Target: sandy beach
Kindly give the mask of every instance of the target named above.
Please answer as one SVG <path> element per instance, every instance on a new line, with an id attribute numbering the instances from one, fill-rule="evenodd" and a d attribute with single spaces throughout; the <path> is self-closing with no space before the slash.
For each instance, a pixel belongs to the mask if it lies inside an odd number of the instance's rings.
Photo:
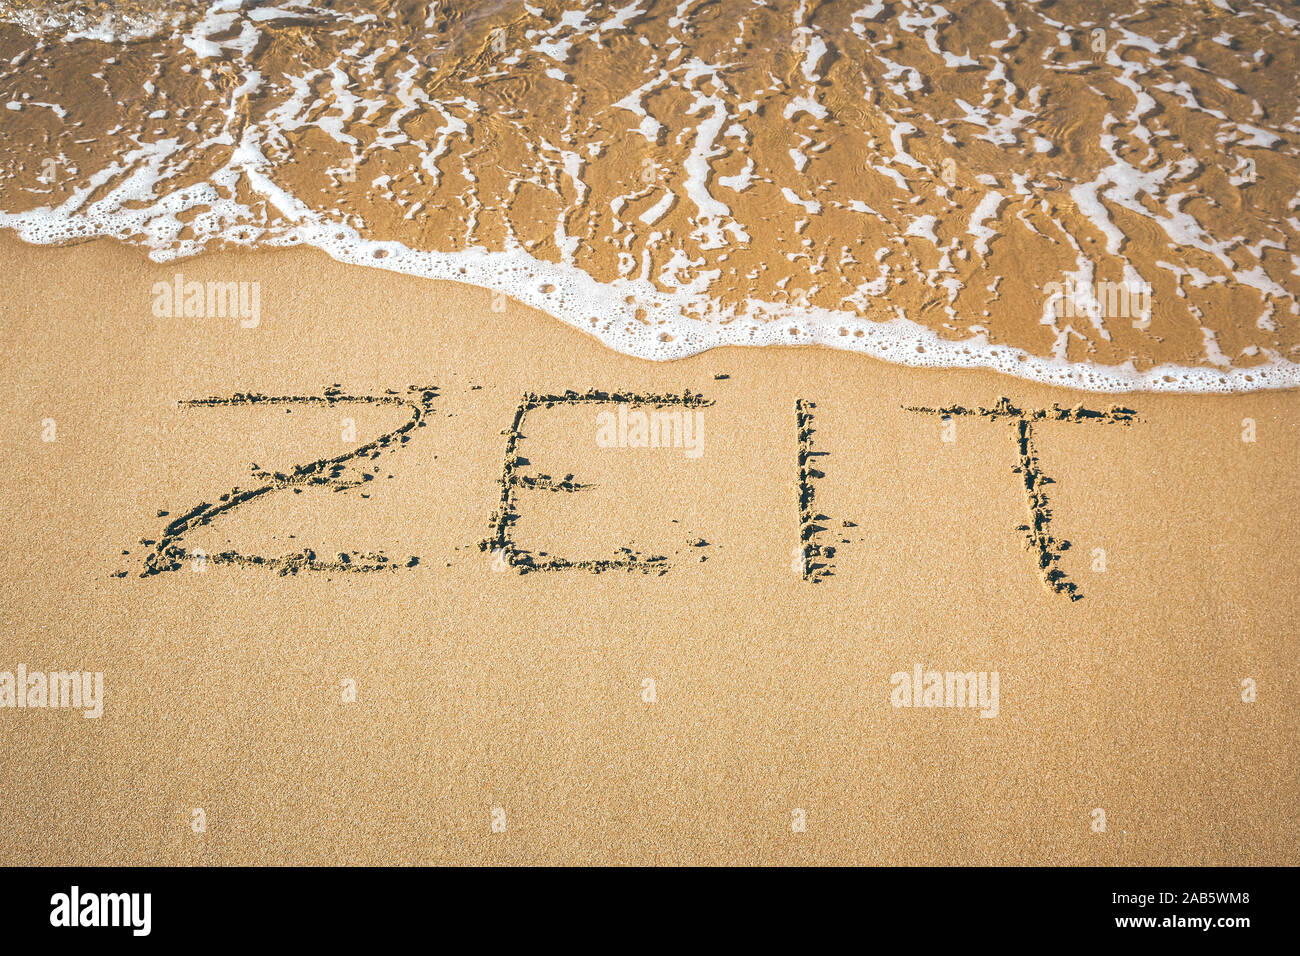
<path id="1" fill-rule="evenodd" d="M 661 364 L 623 355 L 533 309 L 475 287 L 345 266 L 312 249 L 218 253 L 163 265 L 112 241 L 39 249 L 0 236 L 5 291 L 0 358 L 3 670 L 102 672 L 102 716 L 51 707 L 0 709 L 0 864 L 617 863 L 1278 864 L 1297 855 L 1297 609 L 1300 394 L 1283 390 L 1234 395 L 1100 394 L 1052 388 L 980 370 L 906 368 L 827 348 L 723 348 Z M 157 284 L 258 282 L 259 317 L 159 315 Z M 636 447 L 636 397 L 691 394 L 694 447 Z M 997 677 L 978 707 L 898 705 L 915 669 Z M 177 518 L 263 485 L 272 490 L 175 531 Z M 511 478 L 507 549 L 497 546 L 504 469 Z M 634 396 L 632 401 L 562 400 L 568 392 Z"/>

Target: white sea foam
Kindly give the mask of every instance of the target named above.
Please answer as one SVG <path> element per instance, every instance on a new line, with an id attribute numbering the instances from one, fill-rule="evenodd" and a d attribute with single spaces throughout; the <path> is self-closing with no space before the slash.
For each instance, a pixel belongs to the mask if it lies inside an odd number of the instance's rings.
<path id="1" fill-rule="evenodd" d="M 502 252 L 474 249 L 450 253 L 412 249 L 399 242 L 366 239 L 348 225 L 321 220 L 259 172 L 263 159 L 250 145 L 239 153 L 257 190 L 303 224 L 264 240 L 268 246 L 310 245 L 341 262 L 429 278 L 469 283 L 504 293 L 595 337 L 616 351 L 656 361 L 678 359 L 721 346 L 818 345 L 858 352 L 892 363 L 929 368 L 983 368 L 1050 385 L 1100 392 L 1236 392 L 1300 386 L 1300 365 L 1278 359 L 1246 369 L 1165 365 L 1138 372 L 1130 363 L 1113 366 L 1038 357 L 1021 350 L 989 343 L 983 334 L 963 341 L 944 340 L 931 329 L 902 317 L 877 322 L 821 308 L 784 308 L 764 302 L 749 301 L 750 314 L 725 323 L 705 323 L 684 317 L 709 305 L 705 296 L 665 293 L 644 279 L 620 279 L 602 284 L 577 267 L 540 260 L 518 248 Z M 58 243 L 97 236 L 129 237 L 143 231 L 157 232 L 159 221 L 180 210 L 174 202 L 148 208 L 81 215 L 43 209 L 19 214 L 0 213 L 0 223 L 31 243 Z M 185 255 L 185 246 L 172 245 L 155 249 L 150 257 L 164 262 Z M 245 231 L 234 225 L 224 237 L 240 243 Z"/>

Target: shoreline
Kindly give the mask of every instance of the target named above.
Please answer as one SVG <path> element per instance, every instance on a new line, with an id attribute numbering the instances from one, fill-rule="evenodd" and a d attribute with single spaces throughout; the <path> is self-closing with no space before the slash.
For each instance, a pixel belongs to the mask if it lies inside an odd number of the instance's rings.
<path id="1" fill-rule="evenodd" d="M 352 227 L 321 222 L 297 228 L 294 241 L 272 240 L 266 246 L 154 258 L 141 247 L 122 242 L 157 266 L 170 265 L 183 274 L 182 264 L 211 255 L 253 255 L 308 248 L 342 264 L 426 280 L 467 285 L 503 296 L 589 336 L 613 352 L 649 361 L 675 361 L 720 348 L 820 347 L 842 351 L 894 365 L 917 369 L 990 371 L 1011 378 L 1088 394 L 1231 394 L 1300 388 L 1300 363 L 1278 359 L 1243 368 L 1163 364 L 1138 372 L 1131 361 L 1118 366 L 1039 357 L 1012 346 L 990 345 L 982 338 L 944 339 L 929 328 L 902 317 L 886 320 L 860 319 L 812 307 L 806 307 L 807 321 L 776 312 L 766 321 L 739 319 L 721 325 L 673 316 L 689 302 L 657 291 L 644 282 L 601 284 L 576 267 L 535 259 L 522 250 L 501 253 L 471 248 L 454 253 L 413 250 L 399 242 L 363 239 Z M 650 301 L 660 301 L 663 313 L 653 325 L 662 328 L 657 345 L 618 348 Z M 23 239 L 22 214 L 0 214 L 0 232 L 13 233 L 5 239 L 44 249 L 62 247 Z M 565 301 L 582 301 L 582 310 L 613 316 L 601 324 L 594 317 L 585 323 L 564 313 Z M 111 236 L 88 235 L 76 242 L 121 241 Z"/>
<path id="2" fill-rule="evenodd" d="M 1247 390 L 1300 386 L 1297 135 L 1295 23 L 1279 9 L 1251 7 L 1201 37 L 1204 18 L 1186 4 L 1118 4 L 1109 32 L 1079 3 L 1057 12 L 963 2 L 917 20 L 902 7 L 777 4 L 573 11 L 562 5 L 393 10 L 377 31 L 368 4 L 353 0 L 312 15 L 178 2 L 144 17 L 135 43 L 100 42 L 127 23 L 106 20 L 87 33 L 73 10 L 12 10 L 0 30 L 7 51 L 3 226 L 33 241 L 119 236 L 172 259 L 220 246 L 312 245 L 345 262 L 487 287 L 595 335 L 615 351 L 659 360 L 726 345 L 818 343 L 912 366 L 989 367 L 1020 378 L 1092 391 Z"/>

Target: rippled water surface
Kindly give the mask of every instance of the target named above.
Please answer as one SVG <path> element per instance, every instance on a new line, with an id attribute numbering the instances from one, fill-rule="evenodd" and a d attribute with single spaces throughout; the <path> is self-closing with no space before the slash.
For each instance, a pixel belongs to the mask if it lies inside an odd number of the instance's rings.
<path id="1" fill-rule="evenodd" d="M 716 345 L 821 342 L 911 364 L 991 367 L 1026 377 L 1093 388 L 1247 389 L 1300 383 L 1300 5 L 1283 1 L 1107 2 L 685 0 L 676 2 L 406 2 L 0 3 L 0 224 L 37 243 L 108 234 L 147 247 L 158 260 L 225 246 L 312 243 L 347 261 L 501 288 L 631 354 L 668 359 Z"/>

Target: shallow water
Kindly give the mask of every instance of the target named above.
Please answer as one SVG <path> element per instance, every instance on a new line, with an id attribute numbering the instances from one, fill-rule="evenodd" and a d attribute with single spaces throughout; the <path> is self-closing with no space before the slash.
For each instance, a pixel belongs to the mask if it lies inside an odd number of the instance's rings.
<path id="1" fill-rule="evenodd" d="M 828 344 L 914 365 L 987 366 L 1027 378 L 1097 389 L 1244 390 L 1300 384 L 1300 6 L 1282 2 L 866 2 L 708 1 L 597 3 L 260 2 L 80 4 L 0 1 L 0 223 L 35 243 L 107 235 L 145 246 L 160 261 L 227 245 L 313 244 L 346 261 L 480 284 L 522 299 L 630 354 L 669 359 L 721 344 Z"/>

